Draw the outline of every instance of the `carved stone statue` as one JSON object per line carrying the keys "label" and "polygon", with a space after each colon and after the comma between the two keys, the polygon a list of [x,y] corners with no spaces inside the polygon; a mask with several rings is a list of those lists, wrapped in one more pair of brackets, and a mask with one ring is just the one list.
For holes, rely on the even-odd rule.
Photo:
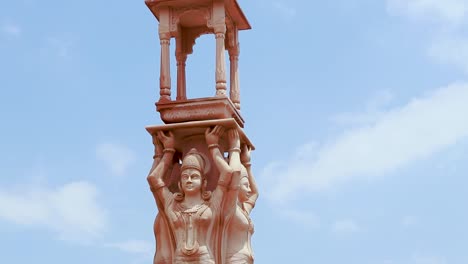
{"label": "carved stone statue", "polygon": [[[159,98],[155,105],[165,125],[153,125],[145,128],[151,134],[155,148],[154,162],[147,179],[156,202],[158,213],[154,222],[154,229],[156,240],[156,253],[154,259],[154,264],[214,263],[219,264],[253,264],[253,252],[251,248],[251,237],[253,233],[253,225],[249,215],[258,197],[256,184],[250,169],[250,153],[255,147],[244,132],[244,120],[241,114],[239,71],[239,31],[251,29],[251,27],[237,0],[214,0],[210,1],[184,0],[145,0],[146,4],[157,19],[161,53],[159,81]],[[215,55],[214,83],[215,93],[212,97],[187,98],[186,67],[187,57],[192,54],[196,39],[204,34],[213,34],[216,42]],[[171,66],[176,66],[176,97],[172,95]],[[170,46],[174,37],[176,65],[171,65]],[[226,70],[226,50],[229,56],[229,77]]]}
{"label": "carved stone statue", "polygon": [[244,145],[241,155],[242,166],[240,183],[238,189],[238,197],[236,209],[234,214],[230,220],[224,235],[224,237],[226,252],[225,264],[250,264],[254,262],[253,252],[251,246],[251,237],[254,231],[253,224],[250,217],[250,213],[253,208],[258,197],[258,190],[253,176],[251,172],[250,154],[250,150],[248,146]]}
{"label": "carved stone statue", "polygon": [[233,215],[244,206],[238,206],[239,183],[241,176],[240,141],[238,131],[233,129],[227,131],[229,146],[229,165],[225,159],[219,148],[218,141],[224,130],[222,126],[217,126],[212,129],[208,128],[205,134],[205,139],[213,162],[220,174],[216,188],[212,192],[206,191],[207,181],[206,175],[209,161],[197,150],[193,148],[183,157],[180,171],[179,192],[172,193],[164,180],[170,172],[169,170],[173,165],[175,151],[174,147],[175,143],[174,135],[170,132],[166,133],[159,130],[156,144],[156,148],[162,149],[162,158],[156,157],[154,166],[147,179],[156,201],[159,213],[155,221],[155,230],[157,242],[157,248],[154,263],[174,263],[178,264],[193,263],[204,263],[208,264],[223,263],[226,255],[225,233],[229,228],[226,224],[229,218],[236,219]]}

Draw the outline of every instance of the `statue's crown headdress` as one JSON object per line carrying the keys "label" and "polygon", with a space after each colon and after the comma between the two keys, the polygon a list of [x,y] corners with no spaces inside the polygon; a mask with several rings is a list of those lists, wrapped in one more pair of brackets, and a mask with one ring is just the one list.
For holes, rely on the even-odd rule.
{"label": "statue's crown headdress", "polygon": [[205,171],[206,164],[205,159],[195,148],[192,148],[184,157],[182,161],[181,171],[185,170],[186,169],[194,169],[198,170],[203,173],[207,173]]}

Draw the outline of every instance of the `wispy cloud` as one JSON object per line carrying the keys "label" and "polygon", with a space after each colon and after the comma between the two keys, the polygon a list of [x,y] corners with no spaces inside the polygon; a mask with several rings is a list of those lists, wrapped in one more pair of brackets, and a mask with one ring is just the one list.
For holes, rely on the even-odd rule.
{"label": "wispy cloud", "polygon": [[289,2],[285,1],[272,1],[274,2],[270,2],[272,6],[280,16],[284,19],[289,20],[295,17],[297,13],[297,11]]}
{"label": "wispy cloud", "polygon": [[277,211],[281,214],[281,216],[305,228],[311,229],[312,228],[317,228],[320,226],[319,219],[315,214],[306,210],[299,210],[291,208],[283,208]]}
{"label": "wispy cloud", "polygon": [[406,16],[410,19],[422,22],[430,22],[430,25],[421,24],[430,27],[431,36],[432,40],[426,48],[428,55],[436,61],[445,64],[453,65],[458,67],[468,74],[468,37],[466,33],[468,22],[468,1],[464,0],[387,0],[387,5],[389,14]]}
{"label": "wispy cloud", "polygon": [[433,20],[457,26],[465,22],[468,11],[468,2],[464,0],[392,0],[387,0],[388,11],[393,14],[403,14],[413,19],[422,20]]}
{"label": "wispy cloud", "polygon": [[125,253],[132,254],[134,258],[130,263],[132,264],[151,263],[153,260],[155,249],[154,242],[152,243],[142,240],[128,240],[128,241],[113,243],[106,243],[103,247],[116,249],[120,251]]}
{"label": "wispy cloud", "polygon": [[10,190],[0,189],[0,219],[9,222],[27,227],[42,228],[51,230],[57,234],[59,239],[86,242],[99,237],[105,229],[107,221],[106,211],[99,204],[97,200],[98,192],[95,186],[86,182],[74,182],[55,188],[43,188],[39,187],[22,190]]}
{"label": "wispy cloud", "polygon": [[429,56],[436,60],[444,64],[454,65],[464,70],[468,75],[468,37],[453,35],[452,36],[438,37],[433,41],[428,49]]}
{"label": "wispy cloud", "polygon": [[355,221],[350,219],[343,219],[345,220],[340,220],[333,223],[332,227],[332,231],[334,234],[341,235],[353,233],[359,231],[360,228],[359,227]]}
{"label": "wispy cloud", "polygon": [[129,240],[127,241],[115,243],[109,243],[105,244],[105,247],[111,248],[115,248],[127,253],[141,254],[151,256],[154,252],[155,248],[154,244],[147,241],[139,240]]}
{"label": "wispy cloud", "polygon": [[17,37],[21,35],[22,31],[21,27],[19,25],[11,23],[6,23],[1,27],[1,31],[5,34],[11,36]]}
{"label": "wispy cloud", "polygon": [[417,217],[416,217],[412,215],[408,215],[404,217],[403,218],[401,222],[401,224],[405,227],[411,227],[417,224],[418,222],[418,221]]}
{"label": "wispy cloud", "polygon": [[46,48],[48,53],[50,52],[56,56],[57,56],[63,59],[67,59],[71,58],[76,51],[77,41],[77,37],[72,34],[60,34],[58,35],[54,35],[46,38]]}
{"label": "wispy cloud", "polygon": [[414,255],[410,261],[411,264],[447,264],[447,262],[444,258],[432,256],[426,256],[418,255]]}
{"label": "wispy cloud", "polygon": [[410,257],[404,260],[387,260],[383,261],[383,264],[446,264],[448,263],[445,258],[437,256],[432,256],[420,254],[415,253]]}
{"label": "wispy cloud", "polygon": [[273,161],[267,165],[261,174],[260,180],[267,191],[266,196],[276,203],[285,203],[306,193],[326,190],[338,185],[364,178],[375,178],[407,165],[414,161],[426,158],[468,137],[468,84],[464,83],[457,83],[436,90],[424,96],[415,98],[405,105],[388,110],[375,122],[346,130],[336,137],[321,144],[307,144],[298,150],[285,162]]}
{"label": "wispy cloud", "polygon": [[387,90],[382,90],[374,94],[367,103],[363,112],[357,113],[352,113],[348,112],[344,113],[340,113],[331,117],[331,121],[336,124],[349,126],[350,125],[354,126],[357,125],[363,125],[375,122],[385,114],[385,109],[394,98],[394,94]]}
{"label": "wispy cloud", "polygon": [[114,143],[101,143],[96,148],[96,155],[97,159],[103,161],[112,173],[117,176],[121,176],[125,174],[127,170],[135,160],[135,155],[133,151],[126,147],[122,145]]}

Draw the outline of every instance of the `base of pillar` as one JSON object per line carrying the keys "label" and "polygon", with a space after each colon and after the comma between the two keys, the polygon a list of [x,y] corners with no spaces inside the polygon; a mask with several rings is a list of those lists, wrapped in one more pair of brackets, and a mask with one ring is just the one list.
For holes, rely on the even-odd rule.
{"label": "base of pillar", "polygon": [[198,121],[220,119],[233,118],[240,127],[244,127],[244,121],[239,112],[229,98],[225,97],[207,97],[209,98],[187,99],[189,100],[178,101],[160,102],[156,103],[157,111],[159,112],[164,123],[169,124],[194,121]]}

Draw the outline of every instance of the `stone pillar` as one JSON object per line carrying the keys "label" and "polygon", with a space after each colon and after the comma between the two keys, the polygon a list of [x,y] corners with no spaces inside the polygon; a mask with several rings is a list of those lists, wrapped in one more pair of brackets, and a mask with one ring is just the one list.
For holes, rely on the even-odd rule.
{"label": "stone pillar", "polygon": [[231,101],[235,104],[236,109],[240,110],[240,94],[239,83],[238,62],[239,51],[240,50],[236,49],[235,50],[231,50],[229,51],[230,61],[230,97]]}
{"label": "stone pillar", "polygon": [[160,101],[166,100],[171,101],[171,88],[170,65],[170,34],[166,33],[160,33],[161,54],[160,69]]}
{"label": "stone pillar", "polygon": [[159,36],[161,48],[160,67],[160,97],[159,101],[171,101],[171,88],[170,65],[170,41],[171,37],[170,30],[170,11],[167,7],[160,10]]}
{"label": "stone pillar", "polygon": [[215,74],[216,86],[216,96],[221,97],[226,96],[226,91],[227,87],[226,82],[225,59],[225,39],[226,29],[225,16],[224,1],[213,1],[213,15],[212,22],[215,36],[216,40],[216,70]]}
{"label": "stone pillar", "polygon": [[177,52],[176,56],[177,64],[177,95],[176,100],[185,100],[187,99],[186,92],[186,79],[185,68],[186,64],[187,54],[186,54],[182,52]]}
{"label": "stone pillar", "polygon": [[227,86],[226,82],[225,61],[225,35],[226,29],[225,25],[215,27],[216,45],[216,72],[215,76],[216,82],[216,96],[226,96],[226,90]]}
{"label": "stone pillar", "polygon": [[176,39],[176,49],[177,71],[177,95],[176,99],[177,101],[182,100],[187,100],[187,91],[185,77],[185,63],[187,60],[187,54],[183,48],[184,44],[184,38],[186,38],[183,33],[181,29],[179,27],[179,35]]}
{"label": "stone pillar", "polygon": [[230,70],[230,81],[229,96],[234,104],[237,110],[240,110],[240,99],[239,76],[239,53],[240,51],[239,46],[239,42],[237,42],[237,32],[238,32],[236,27],[232,28],[230,36],[231,36],[230,43],[231,43],[228,47],[229,52]]}

